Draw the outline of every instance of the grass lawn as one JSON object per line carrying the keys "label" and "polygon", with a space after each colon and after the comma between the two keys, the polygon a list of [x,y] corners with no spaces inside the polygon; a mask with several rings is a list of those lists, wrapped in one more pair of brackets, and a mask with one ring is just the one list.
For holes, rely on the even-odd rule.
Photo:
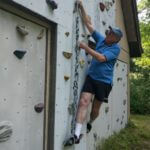
{"label": "grass lawn", "polygon": [[98,147],[98,150],[150,150],[150,115],[131,115],[130,118],[130,120],[126,128],[121,130],[120,133],[116,133],[108,138],[107,141],[106,139],[102,145]]}

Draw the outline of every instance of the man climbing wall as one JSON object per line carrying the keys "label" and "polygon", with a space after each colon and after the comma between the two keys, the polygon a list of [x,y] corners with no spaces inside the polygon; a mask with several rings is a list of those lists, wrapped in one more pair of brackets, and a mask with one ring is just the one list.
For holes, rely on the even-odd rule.
{"label": "man climbing wall", "polygon": [[86,118],[87,110],[93,96],[94,95],[95,97],[93,101],[92,108],[89,121],[87,124],[87,133],[89,133],[92,128],[92,124],[95,119],[99,116],[99,111],[102,104],[103,102],[108,103],[108,97],[112,88],[113,84],[113,76],[114,66],[117,58],[120,52],[120,48],[118,44],[117,44],[121,39],[123,35],[121,30],[118,28],[110,28],[110,29],[107,33],[105,39],[100,33],[95,30],[91,22],[90,18],[87,14],[84,8],[81,0],[78,0],[77,3],[82,16],[83,21],[88,30],[91,34],[96,43],[96,49],[91,49],[88,45],[83,42],[79,42],[79,47],[84,50],[85,50],[85,52],[90,54],[93,58],[87,74],[87,76],[81,93],[80,98],[77,114],[76,121],[75,133],[73,137],[70,138],[66,141],[65,146],[70,146],[74,144],[78,144],[80,142],[81,132],[82,126]]}

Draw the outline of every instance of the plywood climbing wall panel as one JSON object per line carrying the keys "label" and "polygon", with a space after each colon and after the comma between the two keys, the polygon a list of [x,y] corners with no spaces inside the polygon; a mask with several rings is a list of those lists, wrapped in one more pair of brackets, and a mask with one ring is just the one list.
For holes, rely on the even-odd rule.
{"label": "plywood climbing wall panel", "polygon": [[[10,131],[12,131],[12,135],[10,136],[9,140],[0,143],[0,149],[3,150],[34,150],[32,149],[41,150],[43,149],[44,110],[42,108],[44,103],[45,79],[45,64],[46,42],[46,29],[43,27],[21,18],[0,9],[0,44],[1,48],[0,55],[0,72],[1,76],[0,85],[0,124],[5,126],[10,125]],[[40,107],[36,107],[40,113],[36,112],[34,106],[41,103]],[[23,51],[27,52],[22,57],[22,59],[19,59]],[[14,55],[15,50],[18,56]],[[2,133],[0,139],[3,139]],[[0,133],[2,131],[0,125]]]}
{"label": "plywood climbing wall panel", "polygon": [[118,60],[115,66],[114,79],[114,85],[112,93],[112,98],[113,96],[112,102],[113,100],[112,107],[112,129],[113,133],[115,130],[116,132],[120,130],[122,128],[124,128],[127,123],[127,93],[128,95],[127,90],[128,85],[127,78],[127,64],[123,62],[119,61]]}
{"label": "plywood climbing wall panel", "polygon": [[[13,126],[13,134],[9,141],[2,143],[0,146],[9,150],[10,146],[14,150],[20,149],[22,150],[25,145],[27,150],[33,149],[40,150],[43,146],[43,112],[38,114],[34,112],[34,105],[44,101],[44,96],[45,56],[46,37],[45,32],[45,28],[5,12],[1,10],[0,16],[2,21],[0,23],[0,38],[2,55],[0,55],[0,72],[2,75],[2,79],[0,82],[0,106],[0,121],[10,121]],[[70,136],[71,126],[71,121],[73,116],[71,107],[73,102],[73,90],[75,70],[75,59],[76,61],[75,46],[76,42],[75,13],[73,13],[75,0],[54,0],[58,5],[57,9],[52,10],[51,6],[44,0],[30,0],[26,1],[22,0],[14,0],[12,1],[51,21],[57,23],[57,33],[56,50],[57,54],[56,61],[56,93],[54,107],[55,107],[54,130],[54,143],[54,150],[64,150],[63,143],[66,138]],[[89,119],[90,111],[90,107],[88,113],[86,122],[83,126],[82,132],[84,135],[80,144],[65,149],[74,150],[95,150],[98,142],[112,134],[114,131],[118,131],[124,126],[127,121],[127,105],[125,101],[126,97],[127,80],[126,73],[128,66],[120,61],[118,61],[119,66],[115,66],[114,81],[114,86],[109,97],[109,103],[102,105],[98,119],[93,124],[93,128],[90,134],[86,134],[86,123]],[[104,35],[109,26],[115,27],[115,0],[83,0],[83,4],[91,18],[94,28]],[[79,61],[82,61],[78,68],[79,77],[78,84],[78,94],[80,94],[88,68],[90,64],[91,57],[86,55],[85,51],[81,49],[79,56]],[[87,39],[82,35],[88,34],[87,30],[82,22],[80,15],[79,17],[79,40],[83,40],[87,43]],[[26,26],[29,33],[23,37],[16,30],[16,26],[18,23]],[[27,51],[22,60],[20,60],[12,53],[18,49],[25,50]],[[72,56],[68,59],[64,58],[63,52],[71,53]],[[105,6],[103,12],[100,7],[100,2]],[[39,33],[42,38],[36,38]],[[10,111],[6,111],[9,107]],[[26,30],[25,32],[22,34],[26,34]]]}

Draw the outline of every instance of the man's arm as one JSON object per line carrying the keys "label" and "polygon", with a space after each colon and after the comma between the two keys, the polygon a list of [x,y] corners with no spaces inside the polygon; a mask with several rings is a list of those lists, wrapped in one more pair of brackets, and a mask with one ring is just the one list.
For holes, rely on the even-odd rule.
{"label": "man's arm", "polygon": [[81,11],[82,18],[86,26],[90,33],[93,33],[94,29],[92,24],[90,16],[88,16],[84,8],[81,0],[78,0],[77,2],[79,5],[79,7]]}
{"label": "man's arm", "polygon": [[88,46],[88,45],[82,42],[79,43],[80,48],[82,48],[88,53],[96,59],[101,62],[103,62],[107,61],[105,56],[95,51],[89,47]]}

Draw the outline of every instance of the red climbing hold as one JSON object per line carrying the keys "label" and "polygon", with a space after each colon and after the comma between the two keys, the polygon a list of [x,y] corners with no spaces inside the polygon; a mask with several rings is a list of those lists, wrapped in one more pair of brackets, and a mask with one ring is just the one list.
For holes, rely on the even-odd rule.
{"label": "red climbing hold", "polygon": [[104,4],[100,2],[99,6],[100,6],[101,11],[104,11],[106,7],[105,6]]}

